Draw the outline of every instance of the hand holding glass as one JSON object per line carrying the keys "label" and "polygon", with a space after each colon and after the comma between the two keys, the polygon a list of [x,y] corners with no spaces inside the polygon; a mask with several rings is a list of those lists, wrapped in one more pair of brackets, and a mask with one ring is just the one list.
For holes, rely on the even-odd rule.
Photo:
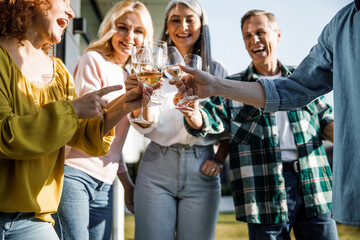
{"label": "hand holding glass", "polygon": [[[155,84],[160,81],[161,77],[161,72],[156,69],[156,65],[154,61],[151,47],[148,45],[144,45],[142,46],[137,46],[133,47],[134,51],[132,53],[132,59],[137,60],[132,62],[132,67],[135,72],[137,79],[143,83],[144,87],[157,85]],[[129,118],[129,121],[137,122],[140,123],[151,124],[143,118],[143,105],[141,107],[140,115],[136,118]]]}
{"label": "hand holding glass", "polygon": [[[153,55],[155,66],[156,64],[156,69],[162,73],[166,62],[167,56],[167,44],[165,41],[157,40],[151,44]],[[150,105],[150,101],[147,106],[156,106],[162,104],[159,102],[165,98],[161,93],[161,88],[153,91],[153,93],[152,98],[155,100],[151,102],[155,104]]]}
{"label": "hand holding glass", "polygon": [[[201,70],[202,68],[202,59],[199,55],[193,54],[185,54],[184,59],[184,61],[185,65],[190,67],[193,68]],[[195,95],[189,96],[188,96],[185,94],[183,99],[178,102],[177,107],[178,109],[182,108],[183,109],[193,110],[193,108],[189,107],[189,102],[194,101],[199,99],[199,97]]]}

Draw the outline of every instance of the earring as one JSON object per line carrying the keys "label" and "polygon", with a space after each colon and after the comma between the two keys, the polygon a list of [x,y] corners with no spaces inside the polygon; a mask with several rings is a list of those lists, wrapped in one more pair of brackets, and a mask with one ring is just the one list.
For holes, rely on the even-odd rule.
{"label": "earring", "polygon": [[165,32],[166,35],[170,34],[169,33],[168,28]]}

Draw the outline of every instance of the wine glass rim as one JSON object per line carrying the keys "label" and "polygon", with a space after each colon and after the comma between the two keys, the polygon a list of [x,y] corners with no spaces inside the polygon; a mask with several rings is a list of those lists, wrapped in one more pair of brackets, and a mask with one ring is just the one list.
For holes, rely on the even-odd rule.
{"label": "wine glass rim", "polygon": [[201,58],[201,56],[197,54],[189,53],[188,53],[184,55],[184,59],[188,57],[189,56],[191,56],[197,58]]}

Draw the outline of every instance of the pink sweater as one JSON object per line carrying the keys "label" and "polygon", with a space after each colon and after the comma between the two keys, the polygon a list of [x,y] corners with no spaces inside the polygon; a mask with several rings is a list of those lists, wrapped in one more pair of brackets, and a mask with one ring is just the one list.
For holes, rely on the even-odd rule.
{"label": "pink sweater", "polygon": [[[99,157],[93,157],[88,155],[82,151],[67,146],[65,164],[80,170],[95,178],[108,184],[112,184],[117,174],[117,173],[126,172],[127,169],[122,157],[122,150],[130,124],[125,116],[116,126],[115,131],[116,136],[107,155]],[[75,86],[78,96],[82,96],[86,94],[107,86],[116,85],[120,84],[124,86],[124,82],[128,74],[118,65],[111,62],[106,59],[96,51],[89,51],[84,54],[79,61],[74,71]],[[110,93],[104,96],[103,99],[109,102],[111,101],[125,92],[125,87],[122,90]]]}

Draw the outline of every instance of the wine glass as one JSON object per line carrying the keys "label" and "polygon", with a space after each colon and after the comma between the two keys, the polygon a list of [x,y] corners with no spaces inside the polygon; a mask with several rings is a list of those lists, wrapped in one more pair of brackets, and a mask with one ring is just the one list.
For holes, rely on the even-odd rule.
{"label": "wine glass", "polygon": [[[154,61],[152,50],[150,45],[143,45],[141,46],[135,46],[132,52],[132,57],[135,61],[132,62],[132,69],[135,73],[138,80],[144,84],[144,87],[153,86],[161,79],[161,72],[157,69],[157,65]],[[129,121],[147,124],[151,124],[143,118],[143,105],[141,105],[141,110],[139,116],[136,118],[129,118]]]}
{"label": "wine glass", "polygon": [[[202,64],[201,57],[195,54],[187,54],[185,55],[185,59],[183,59],[180,53],[177,49],[176,47],[172,46],[168,48],[168,57],[166,65],[164,68],[164,72],[167,77],[171,80],[175,80],[176,81],[183,77],[186,73],[182,72],[178,64],[180,63],[183,65],[185,65],[199,69],[201,69]],[[198,96],[192,95],[194,96],[187,96],[185,92],[183,99],[179,101],[175,107],[177,109],[181,109],[194,110],[194,109],[188,106],[189,101],[193,101],[198,99]]]}
{"label": "wine glass", "polygon": [[[184,61],[185,65],[190,67],[193,68],[201,70],[202,68],[202,60],[201,56],[194,54],[185,54],[184,59]],[[194,109],[188,106],[189,102],[199,99],[199,97],[195,95],[188,96],[185,94],[184,93],[184,98],[178,102],[178,103],[176,108],[180,109],[181,108],[185,108],[193,110]]]}
{"label": "wine glass", "polygon": [[166,77],[170,80],[175,80],[175,81],[179,80],[182,76],[183,73],[180,68],[178,64],[180,63],[184,65],[185,65],[184,59],[182,57],[180,53],[175,46],[171,46],[169,47],[168,48],[168,52],[167,61],[164,68],[164,73]]}
{"label": "wine glass", "polygon": [[[181,63],[179,64],[185,65],[184,59],[183,58],[180,53],[175,46],[172,46],[168,47],[168,55],[166,64],[164,68],[164,73],[166,77],[170,80],[172,80],[176,81],[183,77],[184,73],[185,72],[182,72],[178,64]],[[193,109],[187,106],[182,106],[178,103],[175,107],[177,109],[184,109],[193,110]]]}
{"label": "wine glass", "polygon": [[[158,71],[163,72],[163,68],[166,62],[167,56],[167,44],[165,41],[157,40],[151,44],[153,54],[154,62]],[[160,101],[164,99],[165,98],[161,93],[161,89],[157,89],[153,91],[152,99],[153,98],[156,104],[154,105],[160,105],[161,103],[156,101]],[[149,102],[147,106],[149,106],[150,103]]]}

